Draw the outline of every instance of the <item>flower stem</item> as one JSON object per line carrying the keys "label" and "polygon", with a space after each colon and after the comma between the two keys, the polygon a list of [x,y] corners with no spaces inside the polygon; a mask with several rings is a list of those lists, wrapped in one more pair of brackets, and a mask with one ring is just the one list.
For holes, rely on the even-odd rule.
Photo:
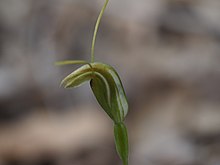
{"label": "flower stem", "polygon": [[104,5],[100,13],[96,22],[94,31],[93,36],[91,50],[91,63],[95,62],[94,61],[94,55],[95,45],[97,33],[101,19],[103,15],[109,1],[110,0],[106,0]]}

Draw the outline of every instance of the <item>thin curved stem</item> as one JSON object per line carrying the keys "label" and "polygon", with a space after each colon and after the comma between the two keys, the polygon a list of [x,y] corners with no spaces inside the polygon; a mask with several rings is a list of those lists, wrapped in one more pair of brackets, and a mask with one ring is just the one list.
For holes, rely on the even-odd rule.
{"label": "thin curved stem", "polygon": [[96,23],[93,36],[91,50],[91,63],[95,62],[94,61],[94,55],[95,45],[97,33],[101,19],[103,15],[109,1],[110,0],[106,0],[104,5],[100,13],[96,22]]}

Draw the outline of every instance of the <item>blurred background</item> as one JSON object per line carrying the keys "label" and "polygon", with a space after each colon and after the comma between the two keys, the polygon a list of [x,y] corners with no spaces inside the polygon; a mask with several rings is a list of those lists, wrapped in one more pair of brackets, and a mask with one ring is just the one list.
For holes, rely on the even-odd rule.
{"label": "blurred background", "polygon": [[[213,0],[111,0],[101,24],[97,39],[95,56],[96,60],[107,63],[115,67],[121,78],[128,97],[130,108],[126,121],[128,127],[130,144],[130,165],[220,165],[220,159],[220,11],[220,0]],[[112,122],[99,106],[92,93],[88,84],[70,91],[59,86],[61,80],[79,66],[66,66],[60,67],[54,66],[54,62],[61,60],[74,59],[89,60],[92,35],[96,18],[105,0],[0,0],[0,165],[120,165],[121,163],[116,153],[114,144]]]}

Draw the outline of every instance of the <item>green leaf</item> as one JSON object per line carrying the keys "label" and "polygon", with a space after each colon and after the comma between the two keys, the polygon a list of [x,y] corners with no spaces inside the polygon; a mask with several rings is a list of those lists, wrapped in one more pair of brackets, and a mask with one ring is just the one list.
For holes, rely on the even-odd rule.
{"label": "green leaf", "polygon": [[127,165],[128,163],[128,152],[129,148],[128,143],[128,138],[126,126],[122,123],[116,123],[114,126],[114,133],[115,139],[116,149],[118,153],[118,154],[122,160],[124,165]]}

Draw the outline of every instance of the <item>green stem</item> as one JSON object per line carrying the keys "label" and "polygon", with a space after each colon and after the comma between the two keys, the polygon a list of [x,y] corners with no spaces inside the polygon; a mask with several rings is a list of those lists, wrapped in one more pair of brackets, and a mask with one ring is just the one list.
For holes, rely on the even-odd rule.
{"label": "green stem", "polygon": [[94,55],[95,45],[97,33],[101,19],[103,15],[109,1],[110,0],[106,0],[104,5],[100,13],[96,22],[96,23],[93,36],[91,50],[91,63],[95,62],[94,61]]}

